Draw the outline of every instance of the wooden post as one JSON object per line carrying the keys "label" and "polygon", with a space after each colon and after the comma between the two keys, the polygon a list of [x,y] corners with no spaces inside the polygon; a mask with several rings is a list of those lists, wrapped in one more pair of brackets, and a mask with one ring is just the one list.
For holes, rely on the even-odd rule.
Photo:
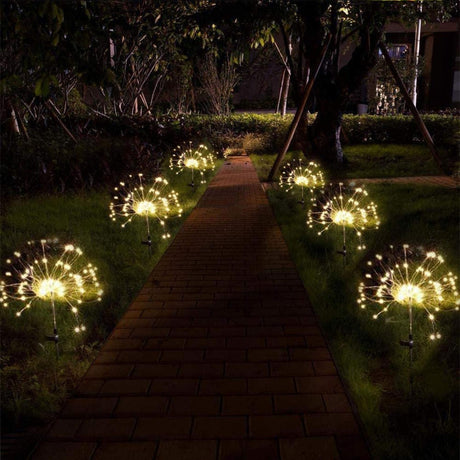
{"label": "wooden post", "polygon": [[412,100],[407,89],[404,84],[384,44],[380,41],[379,47],[392,74],[396,82],[399,87],[404,98],[425,140],[435,161],[443,172],[447,173],[437,151],[431,136],[426,126]]}
{"label": "wooden post", "polygon": [[276,159],[270,172],[267,180],[272,182],[281,162],[286,154],[296,131],[310,94],[316,78],[322,65],[331,40],[331,35],[329,34],[320,56],[320,60],[316,68],[314,73],[312,73],[309,79],[304,92],[301,103],[298,107],[283,147]]}

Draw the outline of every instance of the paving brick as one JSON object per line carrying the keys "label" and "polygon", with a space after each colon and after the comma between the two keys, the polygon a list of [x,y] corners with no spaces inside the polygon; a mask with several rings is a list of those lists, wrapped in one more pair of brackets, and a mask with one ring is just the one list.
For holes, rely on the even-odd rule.
{"label": "paving brick", "polygon": [[241,439],[247,437],[247,418],[236,416],[232,417],[222,416],[217,417],[195,417],[192,433],[192,437],[199,439]]}
{"label": "paving brick", "polygon": [[225,348],[225,337],[205,337],[203,338],[188,338],[185,344],[185,348],[190,349],[188,348],[199,349],[210,349]]}
{"label": "paving brick", "polygon": [[112,380],[107,380],[102,386],[100,390],[100,395],[141,395],[147,393],[151,383],[151,380],[145,379],[137,379],[133,380],[129,379],[114,379]]}
{"label": "paving brick", "polygon": [[304,336],[282,336],[280,337],[266,337],[266,343],[267,347],[274,348],[297,347],[304,347],[306,343]]}
{"label": "paving brick", "polygon": [[277,444],[275,440],[223,440],[220,442],[219,455],[218,460],[279,460]]}
{"label": "paving brick", "polygon": [[267,363],[258,363],[254,362],[252,363],[245,362],[241,363],[227,363],[225,367],[225,375],[229,377],[263,377],[269,375],[269,367]]}
{"label": "paving brick", "polygon": [[185,439],[189,437],[192,421],[192,417],[177,417],[168,416],[162,417],[139,418],[133,435],[133,439],[138,440],[177,439]]}
{"label": "paving brick", "polygon": [[171,363],[194,362],[198,362],[203,361],[204,355],[204,350],[164,350],[161,355],[160,362],[165,363]]}
{"label": "paving brick", "polygon": [[75,436],[77,438],[83,440],[114,440],[118,441],[127,440],[131,437],[136,420],[133,418],[117,418],[113,419],[109,418],[98,418],[96,419],[87,419],[83,421]]}
{"label": "paving brick", "polygon": [[336,413],[332,414],[328,413],[326,414],[309,414],[305,415],[305,420],[307,432],[310,435],[359,435],[359,429],[352,413]]}
{"label": "paving brick", "polygon": [[156,458],[156,460],[216,460],[218,441],[189,440],[181,441],[174,440],[176,441],[160,441],[158,451]]}
{"label": "paving brick", "polygon": [[198,390],[199,380],[197,379],[169,379],[167,378],[165,379],[154,379],[150,387],[150,394],[155,395],[192,395],[197,394]]}
{"label": "paving brick", "polygon": [[337,374],[337,370],[333,361],[314,361],[313,365],[315,372],[316,375],[335,375]]}
{"label": "paving brick", "polygon": [[99,352],[94,362],[96,364],[102,364],[115,363],[119,354],[118,350],[113,352]]}
{"label": "paving brick", "polygon": [[34,452],[31,457],[34,460],[88,460],[97,447],[97,443],[87,442],[42,442]]}
{"label": "paving brick", "polygon": [[133,369],[133,364],[93,364],[89,369],[85,376],[86,379],[92,379],[90,378],[100,379],[117,378],[121,378],[128,377]]}
{"label": "paving brick", "polygon": [[220,411],[220,397],[216,396],[175,396],[171,398],[169,410],[169,415],[218,415]]}
{"label": "paving brick", "polygon": [[331,360],[332,358],[327,348],[290,348],[290,355],[291,359],[298,361],[298,360],[303,361],[314,361],[327,360]]}
{"label": "paving brick", "polygon": [[157,442],[103,442],[97,449],[91,460],[152,460],[157,449]]}
{"label": "paving brick", "polygon": [[119,352],[117,361],[120,363],[153,363],[159,361],[160,356],[161,352],[159,351],[145,350],[140,351],[123,351]]}
{"label": "paving brick", "polygon": [[334,437],[313,437],[293,439],[280,439],[279,443],[280,445],[281,459],[284,460],[339,460],[340,458]]}
{"label": "paving brick", "polygon": [[73,398],[68,400],[61,411],[61,416],[66,417],[75,417],[88,416],[92,417],[101,416],[109,416],[113,411],[118,401],[118,398],[106,398],[100,397],[98,398]]}
{"label": "paving brick", "polygon": [[270,364],[270,375],[279,377],[284,376],[309,376],[315,374],[312,363],[310,362],[274,362]]}
{"label": "paving brick", "polygon": [[301,416],[297,415],[271,415],[267,416],[249,416],[249,435],[253,438],[268,438],[291,437],[299,437],[305,435]]}
{"label": "paving brick", "polygon": [[261,337],[229,337],[227,340],[227,348],[243,349],[260,348],[265,348],[265,338]]}
{"label": "paving brick", "polygon": [[235,396],[224,396],[222,404],[222,415],[238,415],[261,414],[273,414],[273,405],[271,396],[261,395],[239,395]]}
{"label": "paving brick", "polygon": [[155,396],[137,396],[135,397],[121,397],[114,412],[114,415],[123,417],[128,416],[138,417],[143,416],[161,415],[166,413],[169,400],[167,397]]}
{"label": "paving brick", "polygon": [[170,334],[171,328],[151,327],[143,327],[145,328],[136,327],[132,332],[130,336],[132,338],[141,338],[164,337],[168,337]]}
{"label": "paving brick", "polygon": [[278,348],[280,349],[274,348],[267,348],[265,349],[254,349],[248,351],[248,361],[285,361],[289,359],[288,349]]}
{"label": "paving brick", "polygon": [[248,390],[247,389],[247,383],[246,379],[240,378],[226,378],[224,379],[205,379],[201,381],[200,386],[199,393],[205,395],[231,395],[246,394]]}
{"label": "paving brick", "polygon": [[178,375],[182,377],[210,378],[223,376],[224,372],[224,364],[220,363],[185,363],[180,366],[179,374]]}
{"label": "paving brick", "polygon": [[179,369],[179,365],[173,364],[137,364],[134,369],[132,376],[133,378],[156,377],[173,377],[177,375]]}
{"label": "paving brick", "polygon": [[141,348],[143,343],[142,339],[111,339],[106,342],[103,348],[104,351],[123,350],[127,350],[132,349],[136,350]]}
{"label": "paving brick", "polygon": [[321,395],[309,394],[296,394],[292,395],[275,395],[274,397],[275,413],[307,413],[324,412],[325,410],[323,401]]}
{"label": "paving brick", "polygon": [[149,339],[145,345],[144,349],[184,349],[186,340],[185,338],[155,338],[153,339]]}
{"label": "paving brick", "polygon": [[288,393],[295,393],[295,388],[294,379],[287,377],[274,377],[270,378],[254,378],[248,379],[248,394],[265,394]]}
{"label": "paving brick", "polygon": [[342,393],[338,393],[336,394],[323,394],[323,399],[325,403],[327,412],[352,412],[350,404],[346,395]]}
{"label": "paving brick", "polygon": [[230,362],[240,362],[246,360],[246,350],[232,349],[215,349],[211,350],[207,350],[205,356],[205,361],[214,361],[223,362],[221,361]]}
{"label": "paving brick", "polygon": [[82,422],[82,419],[57,419],[52,425],[47,435],[47,439],[73,439]]}
{"label": "paving brick", "polygon": [[343,393],[344,391],[343,387],[338,377],[334,376],[315,376],[311,377],[300,377],[296,378],[296,385],[299,393]]}

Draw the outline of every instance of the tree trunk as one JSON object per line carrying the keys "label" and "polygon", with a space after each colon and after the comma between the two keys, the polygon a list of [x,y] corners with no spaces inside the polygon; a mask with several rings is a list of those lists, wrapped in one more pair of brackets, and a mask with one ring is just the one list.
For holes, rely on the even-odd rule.
{"label": "tree trunk", "polygon": [[326,99],[321,101],[319,104],[318,114],[312,129],[314,138],[312,143],[314,149],[311,153],[315,156],[319,156],[319,152],[321,152],[320,156],[328,163],[334,163],[342,164],[344,160],[343,152],[341,142],[341,133],[342,113],[339,107],[337,107],[337,101],[330,100]]}
{"label": "tree trunk", "polygon": [[[288,97],[289,92],[290,80],[289,75],[286,75],[286,76],[283,81],[281,99],[281,116],[286,116]],[[285,70],[286,74],[287,74],[287,70]]]}

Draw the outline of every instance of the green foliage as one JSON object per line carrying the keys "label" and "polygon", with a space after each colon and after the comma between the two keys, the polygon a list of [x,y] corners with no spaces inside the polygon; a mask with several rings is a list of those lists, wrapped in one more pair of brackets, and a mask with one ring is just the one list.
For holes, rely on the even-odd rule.
{"label": "green foliage", "polygon": [[352,250],[347,266],[343,267],[341,257],[336,252],[340,247],[340,232],[330,231],[319,237],[314,230],[308,230],[305,221],[305,210],[296,203],[297,198],[280,190],[270,190],[269,198],[289,248],[329,342],[334,358],[357,406],[370,440],[374,457],[380,459],[427,459],[456,458],[458,454],[458,395],[455,381],[458,368],[458,324],[456,311],[439,316],[443,337],[442,342],[437,344],[423,340],[431,330],[421,312],[417,312],[414,335],[416,339],[414,371],[414,396],[411,401],[408,396],[408,350],[399,345],[399,339],[406,337],[408,325],[407,312],[394,311],[378,322],[371,319],[372,312],[359,310],[356,303],[357,287],[366,266],[365,262],[375,254],[383,251],[391,244],[406,244],[435,248],[446,257],[447,267],[458,273],[460,266],[458,261],[459,241],[458,201],[454,191],[439,188],[390,185],[368,185],[369,194],[378,205],[382,222],[381,229],[364,233],[368,249],[363,254]]}
{"label": "green foliage", "polygon": [[[343,128],[350,143],[354,144],[367,143],[423,143],[423,138],[413,117],[409,115],[386,116],[366,115],[345,115],[343,118]],[[452,146],[457,144],[460,130],[460,118],[449,115],[423,115],[422,117],[436,145]]]}

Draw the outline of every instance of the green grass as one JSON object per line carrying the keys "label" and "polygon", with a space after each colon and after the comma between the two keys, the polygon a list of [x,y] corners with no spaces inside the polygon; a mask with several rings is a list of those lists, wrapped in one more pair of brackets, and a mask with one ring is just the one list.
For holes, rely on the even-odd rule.
{"label": "green grass", "polygon": [[[443,174],[431,156],[428,148],[424,145],[380,144],[366,144],[344,146],[344,152],[347,162],[343,168],[329,172],[329,177],[344,178],[367,178],[439,175]],[[260,179],[265,181],[277,155],[275,154],[254,155],[250,156],[257,168]],[[305,161],[307,160],[300,151],[288,152],[283,163],[294,158],[301,158]],[[446,151],[441,151],[442,158],[446,158]]]}
{"label": "green grass", "polygon": [[[87,259],[99,268],[98,276],[104,290],[103,302],[82,305],[81,312],[88,331],[82,336],[73,333],[73,316],[65,310],[58,310],[58,325],[62,355],[58,363],[55,362],[54,345],[44,340],[45,335],[52,333],[51,313],[47,307],[37,307],[25,312],[20,318],[15,317],[13,308],[2,309],[0,313],[2,354],[0,363],[2,386],[2,414],[4,430],[46,420],[58,410],[61,403],[86,369],[98,349],[144,283],[148,275],[172,240],[162,240],[159,225],[154,225],[152,230],[153,254],[149,256],[147,248],[139,243],[146,238],[145,222],[133,221],[124,228],[118,223],[110,221],[108,207],[111,200],[111,189],[105,191],[43,196],[15,200],[8,203],[1,221],[2,225],[1,258],[5,259],[24,246],[28,240],[57,237],[62,242],[73,242],[82,248]],[[167,223],[172,239],[205,190],[206,184],[192,188],[187,185],[190,180],[189,174],[175,175],[166,170],[165,175],[169,177],[171,187],[177,191],[184,210],[182,218],[170,218]],[[55,389],[55,371],[59,388]]]}
{"label": "green grass", "polygon": [[[355,252],[350,255],[348,264],[343,268],[342,257],[335,252],[340,248],[341,234],[331,230],[321,236],[306,227],[306,210],[299,205],[296,197],[280,190],[270,190],[268,195],[278,221],[326,336],[335,360],[355,402],[371,443],[374,456],[379,459],[435,459],[458,458],[458,397],[456,383],[458,348],[458,317],[456,312],[439,315],[439,325],[444,338],[436,344],[425,340],[429,331],[426,319],[417,313],[415,335],[416,339],[414,373],[414,396],[410,402],[408,392],[408,351],[399,345],[399,340],[407,337],[407,313],[394,311],[379,321],[371,320],[372,313],[357,308],[357,287],[367,261],[377,252],[381,252],[390,245],[406,244],[435,248],[446,257],[446,265],[458,274],[460,268],[458,259],[459,245],[458,195],[455,191],[438,188],[382,184],[367,187],[369,194],[378,205],[382,224],[379,230],[369,230],[364,235],[368,249],[364,252]],[[349,244],[357,243],[351,236]]]}

